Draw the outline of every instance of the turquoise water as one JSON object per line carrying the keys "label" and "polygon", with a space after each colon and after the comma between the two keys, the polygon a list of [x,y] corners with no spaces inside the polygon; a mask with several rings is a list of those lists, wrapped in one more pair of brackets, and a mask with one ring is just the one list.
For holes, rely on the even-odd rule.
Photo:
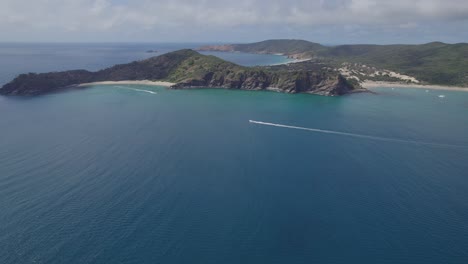
{"label": "turquoise water", "polygon": [[[358,94],[336,98],[306,95],[224,90],[168,90],[161,87],[139,86],[98,86],[91,88],[32,98],[0,98],[0,246],[0,263],[374,263],[468,263],[468,250],[468,93],[403,89],[375,89],[379,94]],[[402,142],[398,143],[253,124],[249,120],[406,140],[449,144],[454,146],[435,146]]]}

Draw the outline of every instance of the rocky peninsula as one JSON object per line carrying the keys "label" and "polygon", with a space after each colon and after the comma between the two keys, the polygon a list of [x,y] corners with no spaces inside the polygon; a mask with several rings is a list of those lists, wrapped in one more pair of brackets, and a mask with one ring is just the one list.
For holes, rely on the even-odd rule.
{"label": "rocky peninsula", "polygon": [[171,83],[171,89],[198,88],[221,88],[251,90],[271,90],[289,93],[307,93],[330,96],[342,95],[354,92],[365,91],[358,83],[348,79],[339,72],[312,62],[304,64],[294,68],[282,65],[261,67],[244,67],[223,60],[217,57],[204,55],[192,50],[186,49],[165,54],[140,61],[117,65],[109,68],[94,72],[83,70],[76,70],[59,72],[22,74],[0,89],[0,94],[5,95],[29,96],[45,94],[75,87],[81,87],[85,84],[98,82],[121,81],[154,81]]}

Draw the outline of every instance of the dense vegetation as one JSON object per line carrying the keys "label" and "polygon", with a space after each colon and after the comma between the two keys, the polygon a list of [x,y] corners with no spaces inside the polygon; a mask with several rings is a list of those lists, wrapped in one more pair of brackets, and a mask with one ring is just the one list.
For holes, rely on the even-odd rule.
{"label": "dense vegetation", "polygon": [[[270,40],[249,44],[233,44],[231,48],[235,51],[258,53],[282,53],[288,55],[295,55],[300,58],[311,58],[324,60],[328,64],[338,68],[343,63],[356,63],[368,65],[380,69],[385,69],[412,76],[425,83],[431,84],[452,85],[468,86],[468,44],[464,43],[454,44],[448,44],[439,42],[435,42],[419,45],[344,45],[328,47],[315,43],[302,40]],[[212,45],[211,50],[215,50]]]}
{"label": "dense vegetation", "polygon": [[21,75],[0,89],[0,94],[11,95],[37,95],[62,89],[74,85],[92,82],[105,81],[140,80],[167,81],[175,83],[174,88],[201,87],[215,87],[237,89],[253,89],[258,90],[269,89],[292,93],[304,92],[325,95],[341,95],[356,90],[359,86],[348,81],[336,71],[325,69],[320,65],[311,64],[307,67],[304,63],[301,68],[290,68],[285,66],[267,67],[244,67],[223,60],[214,56],[208,56],[200,54],[192,50],[181,50],[144,60],[115,66],[96,72],[81,70],[36,74],[32,73]]}
{"label": "dense vegetation", "polygon": [[448,44],[436,42],[420,45],[348,45],[332,47],[318,55],[329,57],[344,62],[357,62],[395,71],[412,76],[428,83],[454,85],[468,85],[468,44]]}
{"label": "dense vegetation", "polygon": [[292,54],[296,54],[308,52],[315,52],[324,51],[328,48],[317,43],[310,42],[302,40],[288,40],[282,39],[280,40],[270,40],[249,44],[237,44],[233,45],[235,50],[237,51],[255,53],[279,53],[288,55]]}

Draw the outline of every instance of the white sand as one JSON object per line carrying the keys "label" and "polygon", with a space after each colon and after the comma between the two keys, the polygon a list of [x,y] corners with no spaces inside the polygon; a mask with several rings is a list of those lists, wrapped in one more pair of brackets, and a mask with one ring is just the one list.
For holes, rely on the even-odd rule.
{"label": "white sand", "polygon": [[414,88],[423,89],[442,90],[463,91],[468,91],[468,87],[447,86],[435,85],[426,85],[414,84],[398,83],[374,81],[365,81],[360,84],[365,88],[369,89],[376,88]]}
{"label": "white sand", "polygon": [[313,59],[294,59],[290,61],[287,61],[279,63],[272,64],[268,65],[263,65],[267,67],[270,66],[274,66],[285,65],[297,63],[304,62],[312,60]]}
{"label": "white sand", "polygon": [[286,63],[288,64],[293,63],[297,63],[304,62],[312,60],[311,58],[308,58],[304,59],[294,59],[293,61]]}
{"label": "white sand", "polygon": [[96,82],[79,84],[78,86],[81,87],[85,86],[102,85],[145,85],[158,86],[162,86],[169,87],[175,85],[175,83],[160,81],[140,80],[135,81],[133,80],[126,80],[122,81],[108,81]]}

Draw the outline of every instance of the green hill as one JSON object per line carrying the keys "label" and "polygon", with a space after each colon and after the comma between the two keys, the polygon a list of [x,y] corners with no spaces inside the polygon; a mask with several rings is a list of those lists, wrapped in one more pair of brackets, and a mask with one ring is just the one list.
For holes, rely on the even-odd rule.
{"label": "green hill", "polygon": [[9,95],[37,95],[60,90],[72,86],[85,83],[104,81],[140,80],[167,81],[175,83],[173,88],[206,87],[254,90],[272,90],[291,93],[303,92],[324,95],[340,95],[359,90],[360,86],[345,78],[338,72],[323,68],[319,65],[294,69],[282,66],[270,67],[244,67],[223,60],[214,56],[206,56],[192,50],[180,50],[156,57],[131,63],[118,65],[96,72],[81,70],[35,74],[36,73],[22,74],[0,89],[0,94]]}
{"label": "green hill", "polygon": [[[398,73],[414,77],[424,83],[431,84],[449,85],[468,86],[468,44],[464,43],[454,44],[448,44],[439,42],[435,42],[419,45],[343,45],[328,47],[315,43],[302,40],[270,40],[266,41],[248,44],[244,44],[222,45],[231,48],[223,51],[233,51],[257,53],[279,53],[288,55],[297,58],[308,58],[321,61],[335,68],[339,68],[344,64],[353,67],[351,70],[360,71],[364,65],[380,70],[389,70]],[[218,46],[204,46],[201,50],[220,50]],[[387,80],[385,76],[381,76],[381,80]],[[372,79],[380,78],[374,76]],[[366,77],[364,74],[359,77]]]}
{"label": "green hill", "polygon": [[332,47],[320,53],[319,56],[330,58],[342,62],[356,62],[394,71],[415,77],[420,80],[431,84],[454,85],[468,85],[468,44],[448,44],[436,42],[420,45],[347,45]]}
{"label": "green hill", "polygon": [[296,54],[308,52],[315,52],[324,51],[328,49],[320,44],[302,40],[294,40],[280,39],[278,40],[268,40],[260,42],[248,44],[235,44],[234,46],[237,51],[255,53],[279,53],[288,55],[291,54]]}

